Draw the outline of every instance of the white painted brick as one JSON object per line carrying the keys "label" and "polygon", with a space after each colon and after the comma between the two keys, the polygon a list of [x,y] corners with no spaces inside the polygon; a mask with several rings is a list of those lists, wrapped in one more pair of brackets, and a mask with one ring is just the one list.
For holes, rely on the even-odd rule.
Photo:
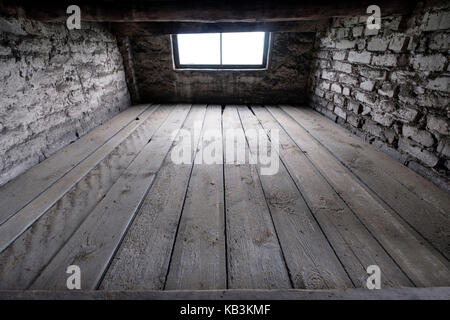
{"label": "white painted brick", "polygon": [[431,130],[434,130],[444,135],[450,135],[450,120],[441,118],[433,115],[428,115],[427,118],[427,128]]}
{"label": "white painted brick", "polygon": [[388,39],[378,38],[373,38],[369,40],[367,44],[367,49],[370,51],[377,51],[382,52],[386,51],[389,43],[389,41]]}
{"label": "white painted brick", "polygon": [[338,49],[350,49],[355,47],[356,41],[352,40],[342,39],[344,40],[340,40],[335,43],[335,48]]}
{"label": "white painted brick", "polygon": [[357,91],[355,96],[356,100],[360,101],[361,102],[365,103],[369,105],[374,105],[374,104],[376,100],[373,96],[369,95],[369,94],[358,91]]}
{"label": "white painted brick", "polygon": [[426,86],[427,89],[435,90],[440,91],[446,92],[450,92],[450,77],[440,77],[430,80]]}
{"label": "white painted brick", "polygon": [[420,130],[417,128],[412,126],[406,125],[404,125],[402,129],[402,135],[407,138],[410,138],[415,141],[426,147],[430,147],[434,144],[434,140],[431,134],[428,132],[424,130]]}
{"label": "white painted brick", "polygon": [[335,80],[336,78],[336,73],[334,72],[328,72],[330,71],[323,70],[322,73],[322,79],[331,80]]}
{"label": "white painted brick", "polygon": [[408,46],[409,41],[409,37],[408,37],[404,35],[396,35],[390,40],[389,45],[389,49],[395,52],[402,52],[406,50]]}
{"label": "white painted brick", "polygon": [[336,51],[334,52],[333,53],[333,60],[345,60],[347,55],[347,52],[345,51]]}
{"label": "white painted brick", "polygon": [[352,65],[348,63],[338,62],[340,61],[335,61],[333,65],[333,67],[335,70],[347,73],[352,73]]}
{"label": "white painted brick", "polygon": [[360,83],[360,88],[366,91],[372,91],[375,85],[375,82],[370,80],[365,80]]}
{"label": "white painted brick", "polygon": [[348,60],[349,62],[358,63],[369,64],[372,56],[372,54],[368,52],[365,52],[359,53],[355,51],[350,51],[349,53]]}
{"label": "white painted brick", "polygon": [[428,71],[442,71],[446,62],[446,57],[441,54],[425,55],[419,54],[410,58],[410,63],[412,64],[413,68],[417,70]]}
{"label": "white painted brick", "polygon": [[334,113],[339,116],[339,117],[345,119],[343,120],[347,119],[347,115],[345,111],[339,107],[337,105],[334,110]]}
{"label": "white painted brick", "polygon": [[331,91],[333,91],[340,94],[342,91],[342,89],[340,85],[335,83],[334,82],[331,86]]}
{"label": "white painted brick", "polygon": [[374,55],[372,59],[372,64],[378,66],[385,66],[389,67],[396,66],[397,64],[397,56],[393,54],[384,54],[382,55]]}
{"label": "white painted brick", "polygon": [[435,12],[431,13],[427,12],[424,16],[423,21],[421,25],[421,27],[424,31],[428,31],[441,30],[450,29],[450,11],[441,11],[439,12]]}
{"label": "white painted brick", "polygon": [[439,159],[436,155],[432,153],[425,149],[419,147],[406,138],[400,138],[399,141],[399,149],[404,151],[423,162],[426,165],[430,167],[434,167],[438,163]]}

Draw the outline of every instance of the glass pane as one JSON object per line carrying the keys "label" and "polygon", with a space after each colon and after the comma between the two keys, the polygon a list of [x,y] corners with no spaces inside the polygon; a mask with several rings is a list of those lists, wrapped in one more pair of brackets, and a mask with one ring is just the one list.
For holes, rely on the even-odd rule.
{"label": "glass pane", "polygon": [[243,33],[222,33],[222,63],[225,64],[250,65],[261,65],[263,62],[264,40],[265,32],[245,32]]}
{"label": "glass pane", "polygon": [[179,64],[220,64],[220,33],[207,33],[205,34],[181,34],[177,35],[179,59]]}

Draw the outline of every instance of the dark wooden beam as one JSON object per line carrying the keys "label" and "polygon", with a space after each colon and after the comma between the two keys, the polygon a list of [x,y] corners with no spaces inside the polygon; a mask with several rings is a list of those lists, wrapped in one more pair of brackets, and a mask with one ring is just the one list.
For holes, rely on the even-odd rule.
{"label": "dark wooden beam", "polygon": [[145,22],[111,23],[111,28],[117,35],[128,36],[145,36],[155,34],[170,34],[193,33],[239,32],[250,32],[254,31],[275,32],[291,32],[314,33],[325,29],[329,23],[329,19],[324,19],[320,20],[289,21],[275,22],[238,22],[232,23],[228,22],[216,23],[180,22]]}
{"label": "dark wooden beam", "polygon": [[[315,20],[333,17],[354,16],[360,16],[367,15],[366,10],[369,5],[373,4],[373,0],[353,0],[347,1],[325,0],[311,0],[292,2],[268,0],[254,1],[223,1],[217,2],[203,1],[192,3],[188,1],[131,1],[78,1],[81,11],[81,17],[83,21],[136,22],[167,22],[171,21],[186,22],[257,22]],[[3,13],[10,14],[21,14],[27,18],[44,21],[63,21],[67,20],[66,8],[73,1],[62,1],[48,3],[44,1],[4,0],[2,8]],[[402,14],[413,6],[415,1],[401,0],[377,0],[376,4],[380,6],[382,15]]]}

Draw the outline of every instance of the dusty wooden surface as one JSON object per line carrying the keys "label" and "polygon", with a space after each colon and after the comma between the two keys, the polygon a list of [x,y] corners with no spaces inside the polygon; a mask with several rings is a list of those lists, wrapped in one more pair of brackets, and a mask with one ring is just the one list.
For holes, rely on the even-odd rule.
{"label": "dusty wooden surface", "polygon": [[224,290],[201,290],[193,291],[189,290],[149,291],[84,291],[80,290],[66,291],[0,291],[0,300],[19,300],[23,299],[32,300],[53,300],[58,299],[69,300],[73,299],[82,300],[154,300],[384,300],[450,300],[450,287],[432,287],[430,288],[391,288],[376,290],[371,290],[359,288],[340,290],[300,290],[292,289],[288,290],[284,289],[260,290],[238,290],[234,289]]}
{"label": "dusty wooden surface", "polygon": [[[411,299],[448,298],[448,288],[436,288],[450,285],[448,218],[450,199],[447,193],[311,110],[288,107],[262,106],[163,105],[135,108],[112,120],[115,125],[96,128],[94,135],[76,148],[68,147],[10,183],[14,195],[0,189],[1,202],[14,208],[1,216],[7,218],[0,226],[0,290],[47,289],[51,291],[0,291],[0,299],[28,298],[139,299],[289,299]],[[257,135],[252,134],[252,130],[270,138],[278,129],[280,148],[270,150],[279,167],[273,174],[263,174],[265,164],[248,162],[250,156],[260,155]],[[99,291],[65,292],[68,265],[80,265],[82,289]],[[226,137],[229,128],[245,139],[235,147],[246,154],[245,162],[233,163]],[[365,288],[368,266],[374,264],[381,268],[381,291],[351,288]],[[180,164],[173,161],[171,153],[188,144],[191,157],[187,163]],[[212,151],[217,162],[205,163],[202,155]],[[428,289],[387,289],[416,286]],[[24,177],[37,177],[31,184]],[[231,289],[273,289],[269,290],[235,290]],[[287,290],[292,288],[316,290]]]}

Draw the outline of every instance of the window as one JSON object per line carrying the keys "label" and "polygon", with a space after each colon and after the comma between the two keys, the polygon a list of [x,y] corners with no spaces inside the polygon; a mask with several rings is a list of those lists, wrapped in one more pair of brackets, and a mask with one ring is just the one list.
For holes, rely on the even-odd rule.
{"label": "window", "polygon": [[184,34],[172,35],[172,39],[174,64],[176,69],[264,69],[267,67],[269,40],[269,34],[264,32],[241,32],[237,33],[214,33]]}

